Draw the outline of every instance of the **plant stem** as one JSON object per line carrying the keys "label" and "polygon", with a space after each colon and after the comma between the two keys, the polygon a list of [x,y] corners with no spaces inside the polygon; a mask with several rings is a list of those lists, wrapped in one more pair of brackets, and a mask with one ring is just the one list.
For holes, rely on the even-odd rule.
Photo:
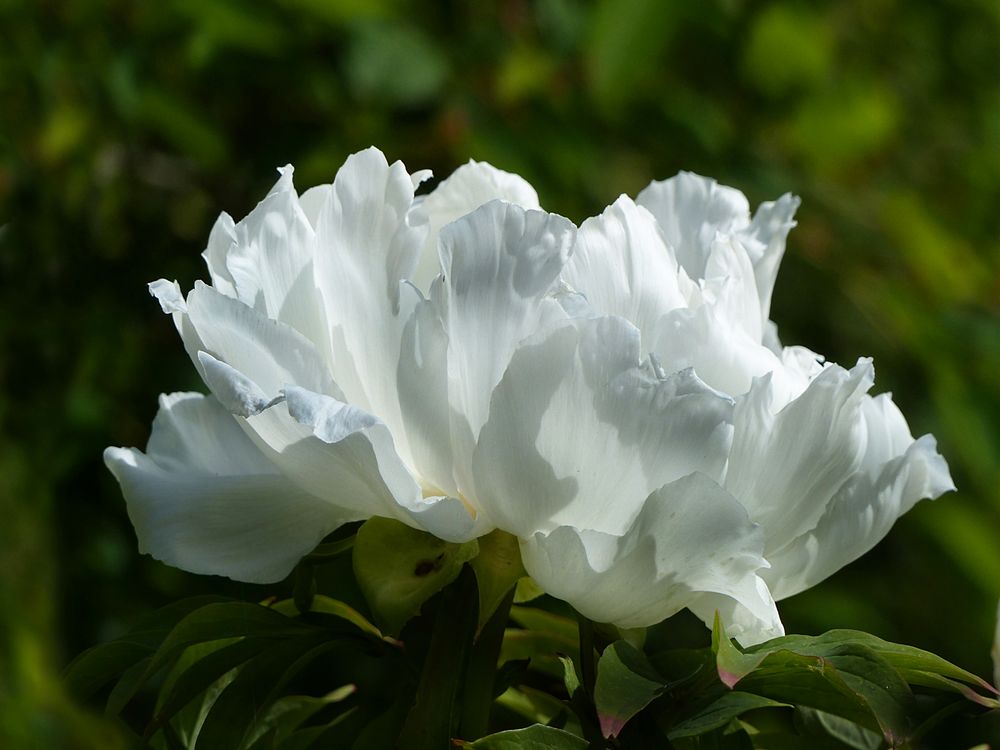
{"label": "plant stem", "polygon": [[580,651],[580,660],[582,685],[587,695],[592,697],[596,681],[596,672],[594,656],[594,634],[593,623],[582,615],[578,615],[578,620]]}
{"label": "plant stem", "polygon": [[515,591],[513,586],[490,619],[484,626],[474,644],[469,661],[462,698],[462,714],[458,737],[470,741],[475,740],[489,733],[489,719],[494,700],[494,690],[498,659]]}
{"label": "plant stem", "polygon": [[477,591],[475,577],[470,567],[466,566],[455,582],[445,588],[438,603],[429,647],[422,671],[415,701],[404,724],[397,746],[409,750],[445,750],[450,747],[450,739],[456,735],[460,714],[459,706],[463,679],[469,662],[477,620]]}

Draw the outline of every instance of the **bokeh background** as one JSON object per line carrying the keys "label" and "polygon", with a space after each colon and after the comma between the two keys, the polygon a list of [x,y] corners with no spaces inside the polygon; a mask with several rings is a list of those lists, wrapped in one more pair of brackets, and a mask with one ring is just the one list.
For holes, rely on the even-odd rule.
{"label": "bokeh background", "polygon": [[[104,445],[144,445],[159,392],[200,387],[168,320],[146,293],[145,282],[165,275],[186,287],[205,275],[199,256],[218,211],[244,216],[275,180],[275,167],[292,161],[299,188],[330,181],[347,154],[374,143],[412,168],[431,167],[441,177],[472,156],[524,175],[537,187],[544,206],[580,222],[619,196],[688,168],[746,191],[753,205],[792,190],[804,198],[776,290],[773,312],[785,343],[802,343],[844,364],[874,355],[878,391],[892,390],[916,434],[935,433],[960,490],[914,509],[874,552],[781,608],[790,631],[817,633],[832,627],[856,627],[932,650],[987,676],[1000,578],[1000,8],[996,0],[855,0],[850,2],[601,0],[332,0],[105,2],[82,0],[0,1],[0,747],[127,747],[117,727],[69,701],[59,686],[61,668],[79,650],[121,632],[140,612],[196,591],[253,594],[226,580],[190,577],[139,555],[119,491],[100,461]],[[956,718],[954,748],[982,740],[986,722]]]}

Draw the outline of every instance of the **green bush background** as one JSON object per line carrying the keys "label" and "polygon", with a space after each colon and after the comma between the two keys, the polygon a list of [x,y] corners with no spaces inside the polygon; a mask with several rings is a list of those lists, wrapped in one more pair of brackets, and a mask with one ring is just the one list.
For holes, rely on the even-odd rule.
{"label": "green bush background", "polygon": [[[994,0],[803,2],[612,0],[489,1],[327,0],[125,2],[0,0],[0,744],[4,747],[125,747],[115,726],[71,704],[59,687],[59,671],[76,652],[121,631],[140,612],[197,590],[256,596],[256,592],[224,580],[190,577],[139,555],[117,486],[100,462],[104,445],[144,445],[160,391],[200,388],[171,326],[145,291],[145,282],[165,275],[187,288],[204,274],[199,255],[218,211],[244,216],[275,179],[274,167],[293,162],[299,187],[330,181],[346,154],[374,143],[412,168],[431,167],[441,177],[472,156],[522,174],[537,187],[544,206],[580,222],[619,196],[685,168],[744,189],[753,204],[791,190],[803,197],[772,310],[786,343],[802,343],[845,365],[864,354],[876,357],[878,391],[892,390],[916,434],[935,433],[960,491],[916,508],[875,551],[811,591],[781,605],[789,630],[814,634],[831,627],[853,627],[928,648],[986,676],[1000,581],[1000,5]],[[985,730],[975,720],[956,730],[973,741]]]}

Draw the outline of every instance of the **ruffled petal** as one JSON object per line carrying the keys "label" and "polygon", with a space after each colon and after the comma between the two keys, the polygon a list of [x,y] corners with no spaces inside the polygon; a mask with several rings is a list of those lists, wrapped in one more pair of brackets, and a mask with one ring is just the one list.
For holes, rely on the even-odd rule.
{"label": "ruffled petal", "polygon": [[637,203],[651,212],[661,227],[669,244],[674,248],[678,261],[692,279],[703,279],[710,250],[717,233],[728,233],[748,227],[750,222],[749,204],[742,192],[719,184],[714,180],[688,172],[681,172],[676,176],[663,181],[654,181],[637,195]]}
{"label": "ruffled petal", "polygon": [[[374,515],[397,516],[401,507],[413,502],[420,492],[395,451],[391,437],[381,455],[373,445],[372,431],[388,435],[384,423],[365,409],[348,404],[312,344],[288,325],[269,319],[239,301],[221,295],[212,288],[197,284],[187,300],[187,313],[182,316],[186,344],[212,393],[234,414],[242,418],[238,423],[259,449],[289,480],[311,493],[365,518]],[[328,399],[325,411],[306,409],[303,394],[313,394],[313,399]]]}
{"label": "ruffled petal", "polygon": [[704,385],[690,370],[666,375],[650,362],[640,367],[638,330],[622,318],[572,320],[521,344],[493,395],[489,421],[482,430],[474,459],[476,497],[499,527],[523,537],[563,525],[620,535],[629,527],[648,495],[661,486],[696,470],[719,480],[730,448],[732,401]]}
{"label": "ruffled petal", "polygon": [[332,357],[326,316],[315,283],[313,266],[316,247],[315,232],[301,208],[292,181],[293,170],[290,165],[279,170],[281,177],[271,191],[246,218],[234,226],[235,240],[226,258],[226,265],[234,282],[237,298],[270,318],[289,325],[310,340],[329,362]]}
{"label": "ruffled petal", "polygon": [[796,224],[793,218],[801,199],[790,194],[785,194],[776,201],[764,202],[758,206],[750,226],[739,232],[738,236],[749,253],[753,266],[760,303],[761,317],[762,323],[768,320],[773,289],[781,259],[784,255],[786,239],[789,232]]}
{"label": "ruffled petal", "polygon": [[202,254],[209,272],[212,285],[221,293],[231,297],[237,297],[235,282],[227,266],[226,260],[229,251],[236,242],[235,220],[226,212],[222,212],[217,219],[211,230],[206,248]]}
{"label": "ruffled petal", "polygon": [[321,451],[329,463],[356,467],[350,479],[368,486],[354,490],[354,494],[370,497],[371,514],[395,518],[448,541],[464,542],[491,530],[484,518],[478,518],[459,498],[446,496],[425,496],[396,452],[391,434],[386,426],[375,417],[336,399],[291,386],[284,392],[289,416],[309,429],[315,441],[308,441],[301,447]]}
{"label": "ruffled petal", "polygon": [[452,440],[459,491],[466,492],[471,479],[467,474],[475,441],[488,416],[490,396],[519,342],[552,320],[565,318],[562,308],[550,295],[568,256],[576,231],[572,223],[562,217],[494,200],[445,228],[441,234],[441,255],[446,277],[435,282],[430,297],[448,338],[447,375]]}
{"label": "ruffled petal", "polygon": [[757,380],[749,393],[737,403],[733,444],[725,486],[747,509],[754,521],[763,525],[767,536],[766,556],[815,525],[844,481],[861,467],[868,439],[862,409],[866,391],[873,385],[874,373],[870,360],[862,360],[849,372],[836,365],[829,366],[814,379],[802,395],[775,413],[774,393],[768,376]]}
{"label": "ruffled petal", "polygon": [[780,358],[769,349],[751,338],[744,329],[731,324],[720,307],[706,302],[695,307],[678,309],[667,313],[659,323],[651,348],[660,359],[665,369],[671,371],[691,368],[710,386],[730,395],[737,396],[744,394],[750,389],[755,377],[771,374],[775,388],[785,393],[788,389]]}
{"label": "ruffled petal", "polygon": [[756,593],[749,590],[749,582],[744,584],[743,594],[739,598],[716,593],[699,594],[689,603],[688,608],[710,628],[714,627],[715,616],[718,612],[728,637],[737,639],[745,648],[785,635],[784,627],[778,616],[774,598],[765,580],[769,569],[765,566],[759,571],[758,576],[753,583],[756,587]]}
{"label": "ruffled petal", "polygon": [[753,345],[761,345],[763,338],[762,320],[760,316],[760,301],[752,264],[743,243],[730,235],[719,234],[711,243],[705,271],[705,287],[711,296],[721,324],[731,329],[742,331]]}
{"label": "ruffled petal", "polygon": [[861,414],[867,437],[867,448],[859,470],[846,480],[830,501],[815,527],[787,542],[768,556],[773,566],[765,575],[777,599],[784,598],[809,588],[867,552],[887,534],[897,519],[923,498],[934,499],[955,488],[945,461],[937,451],[935,439],[927,434],[914,442],[901,414],[888,396],[884,395],[863,400]]}
{"label": "ruffled petal", "polygon": [[761,531],[751,523],[741,505],[710,479],[695,473],[658,489],[647,498],[639,514],[621,536],[561,526],[548,533],[537,533],[521,542],[522,559],[529,574],[547,593],[566,601],[588,618],[627,627],[644,627],[659,622],[711,593],[740,604],[766,626],[781,628],[775,605],[756,572],[767,564],[761,554],[763,543]]}
{"label": "ruffled petal", "polygon": [[428,217],[429,233],[412,279],[417,288],[425,292],[429,290],[432,280],[442,272],[438,249],[439,232],[442,228],[492,200],[499,199],[530,209],[540,209],[537,193],[529,183],[519,176],[496,168],[487,163],[471,161],[457,169],[420,202],[421,209]]}
{"label": "ruffled petal", "polygon": [[[274,398],[285,385],[290,383],[315,391],[339,396],[341,392],[331,376],[327,363],[309,340],[290,326],[268,318],[240,301],[224,296],[213,288],[197,282],[187,298],[186,313],[190,326],[182,328],[182,336],[196,366],[204,374],[203,359],[198,352],[203,351],[237,371],[254,383],[268,399]],[[210,388],[219,384],[218,378],[209,383],[206,377],[206,383]]]}
{"label": "ruffled petal", "polygon": [[285,478],[245,435],[236,422],[213,398],[191,393],[179,393],[161,397],[161,405],[146,452],[123,448],[107,448],[104,460],[121,485],[141,550],[168,564],[195,573],[222,575],[240,581],[267,583],[281,580],[327,533],[357,516],[303,490]]}
{"label": "ruffled petal", "polygon": [[317,242],[315,274],[330,326],[333,375],[348,401],[380,417],[400,439],[400,451],[409,456],[402,431],[396,379],[402,332],[411,310],[401,310],[401,280],[411,277],[427,234],[426,218],[413,208],[414,184],[401,161],[389,165],[380,150],[371,148],[348,157],[329,188],[309,194],[307,217],[314,213]]}
{"label": "ruffled petal", "polygon": [[433,494],[457,495],[459,491],[455,478],[448,385],[448,337],[436,307],[432,301],[426,300],[417,304],[407,323],[402,336],[399,367],[397,376],[403,425],[417,472],[424,491]]}
{"label": "ruffled petal", "polygon": [[642,333],[645,350],[650,349],[660,320],[668,311],[687,306],[696,287],[679,266],[656,221],[649,212],[633,203],[627,196],[622,196],[599,216],[586,220],[579,229],[573,253],[563,272],[563,278],[573,290],[584,295],[591,308],[599,314],[621,316],[632,322]]}

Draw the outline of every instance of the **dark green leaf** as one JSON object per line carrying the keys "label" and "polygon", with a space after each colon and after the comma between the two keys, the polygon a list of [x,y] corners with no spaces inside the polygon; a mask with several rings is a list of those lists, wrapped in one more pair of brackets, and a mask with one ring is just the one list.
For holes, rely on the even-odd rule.
{"label": "dark green leaf", "polygon": [[509,628],[505,631],[500,653],[499,663],[502,665],[510,661],[530,660],[532,669],[540,671],[560,680],[563,674],[562,668],[557,659],[557,654],[573,652],[572,644],[568,644],[563,639],[549,634],[526,630]]}
{"label": "dark green leaf", "polygon": [[147,675],[151,675],[176,658],[185,649],[194,644],[228,638],[247,636],[270,638],[290,638],[320,632],[319,628],[285,616],[265,606],[242,602],[228,602],[207,605],[189,614],[175,626],[157,650],[149,666]]}
{"label": "dark green leaf", "polygon": [[788,707],[789,704],[776,701],[757,695],[736,691],[725,694],[705,708],[675,725],[668,734],[670,740],[697,736],[725,726],[733,719],[748,711],[764,708]]}
{"label": "dark green leaf", "polygon": [[399,734],[407,715],[411,698],[409,696],[398,698],[391,707],[366,724],[358,733],[356,738],[351,746],[351,750],[382,750],[396,746]]}
{"label": "dark green leaf", "polygon": [[879,734],[838,716],[822,711],[805,707],[799,707],[796,712],[801,725],[808,732],[825,734],[853,750],[877,750],[882,747],[883,739]]}
{"label": "dark green leaf", "polygon": [[198,735],[196,749],[201,750],[237,746],[241,745],[285,686],[303,667],[337,643],[322,636],[308,636],[284,641],[244,664],[230,683],[221,692],[208,713]]}
{"label": "dark green leaf", "polygon": [[252,658],[273,643],[270,639],[252,638],[238,638],[207,642],[189,647],[175,664],[161,690],[154,721],[157,726],[165,722],[181,709],[200,695],[212,684],[232,669]]}
{"label": "dark green leaf", "polygon": [[326,724],[297,730],[275,746],[275,750],[325,750],[329,748],[351,747],[350,743],[357,737],[362,728],[360,708],[354,707],[342,713]]}
{"label": "dark green leaf", "polygon": [[510,619],[526,629],[508,628],[505,633],[500,655],[500,664],[513,660],[531,659],[533,668],[538,669],[558,679],[562,679],[563,670],[556,658],[556,654],[576,654],[579,649],[579,633],[577,624],[574,620],[539,609],[515,606],[510,609]]}
{"label": "dark green leaf", "polygon": [[529,721],[541,724],[548,724],[569,711],[568,706],[562,701],[548,693],[531,687],[523,685],[509,688],[497,698],[497,703]]}
{"label": "dark green leaf", "polygon": [[628,721],[662,693],[665,683],[641,652],[625,641],[617,641],[605,649],[598,663],[594,698],[602,732],[605,737],[616,737]]}
{"label": "dark green leaf", "polygon": [[1000,700],[980,694],[964,683],[946,677],[938,673],[904,669],[898,669],[899,673],[904,680],[911,685],[930,688],[960,694],[968,700],[990,709],[1000,708]]}
{"label": "dark green leaf", "polygon": [[670,683],[672,688],[680,686],[698,678],[714,682],[717,676],[714,656],[710,648],[700,649],[670,649],[646,655],[650,662],[662,677]]}
{"label": "dark green leaf", "polygon": [[536,724],[527,728],[500,732],[472,742],[458,742],[456,746],[472,750],[586,750],[589,744],[579,737],[562,730]]}
{"label": "dark green leaf", "polygon": [[751,692],[777,700],[826,711],[882,733],[892,747],[904,741],[912,730],[908,714],[912,707],[912,695],[907,684],[890,663],[859,639],[794,637],[776,639],[760,646],[752,652],[742,653],[724,634],[717,618],[713,634],[713,645],[716,651],[720,679],[730,688],[738,683],[742,691]]}
{"label": "dark green leaf", "polygon": [[571,645],[574,650],[578,647],[578,625],[575,620],[542,609],[520,606],[512,606],[510,612],[510,618],[519,625],[526,629],[549,634],[558,638]]}
{"label": "dark green leaf", "polygon": [[997,689],[978,676],[951,663],[936,654],[911,646],[886,641],[868,633],[854,630],[836,629],[815,637],[796,635],[782,637],[748,649],[748,653],[785,648],[803,653],[819,653],[824,647],[845,643],[857,643],[871,648],[895,668],[917,670],[937,673],[950,678],[976,685],[993,694],[998,694]]}
{"label": "dark green leaf", "polygon": [[528,669],[531,660],[527,660],[509,661],[500,666],[497,671],[494,681],[494,696],[497,697],[505,692],[507,689],[520,683]]}
{"label": "dark green leaf", "polygon": [[74,659],[67,669],[65,678],[70,691],[80,697],[87,697],[116,676],[120,675],[133,665],[152,654],[176,624],[189,613],[209,604],[226,601],[218,596],[203,596],[176,601],[141,618],[125,636],[87,650]]}
{"label": "dark green leaf", "polygon": [[838,715],[871,729],[881,731],[890,744],[901,741],[907,734],[906,701],[908,693],[900,694],[901,679],[871,651],[859,646],[845,646],[841,654],[824,657],[798,654],[788,651],[778,651],[767,656],[761,666],[740,681],[740,689],[782,701],[812,707]]}
{"label": "dark green leaf", "polygon": [[332,704],[341,702],[356,692],[355,685],[346,685],[320,697],[300,695],[287,696],[274,701],[266,711],[262,718],[256,722],[253,730],[246,741],[249,748],[257,744],[269,747],[280,743],[321,710]]}
{"label": "dark green leaf", "polygon": [[124,672],[110,692],[106,705],[105,712],[110,715],[117,715],[131,699],[143,682],[151,657],[146,657],[130,667]]}
{"label": "dark green leaf", "polygon": [[[312,598],[308,612],[316,614],[327,615],[349,622],[363,632],[375,638],[384,639],[381,631],[358,611],[346,603],[321,594],[315,594]],[[271,609],[291,617],[300,612],[291,598],[276,603],[270,606]]]}

